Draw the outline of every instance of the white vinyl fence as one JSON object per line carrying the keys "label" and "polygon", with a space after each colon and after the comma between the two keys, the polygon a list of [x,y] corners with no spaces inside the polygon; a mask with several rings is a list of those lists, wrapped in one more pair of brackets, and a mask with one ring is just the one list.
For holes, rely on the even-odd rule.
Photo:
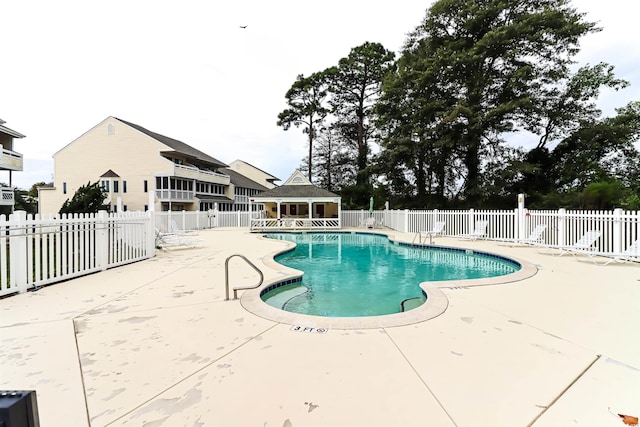
{"label": "white vinyl fence", "polygon": [[199,230],[213,227],[214,216],[212,211],[208,211],[204,212],[200,211],[181,211],[179,212],[163,211],[161,212],[154,212],[155,226],[160,232],[174,232],[182,230]]}
{"label": "white vinyl fence", "polygon": [[[500,211],[470,210],[439,211],[397,210],[374,211],[372,215],[378,224],[402,232],[410,234],[425,230],[431,230],[437,221],[445,221],[444,235],[451,236],[470,233],[474,228],[477,221],[488,221],[487,239],[494,240],[525,239],[539,224],[547,224],[542,243],[548,245],[568,246],[573,244],[588,231],[600,231],[600,237],[594,246],[596,252],[613,255],[622,252],[640,238],[640,212],[618,209],[611,211],[570,211],[563,209],[550,211],[519,209]],[[369,211],[343,211],[342,223],[344,227],[361,227],[364,219],[370,216]]]}
{"label": "white vinyl fence", "polygon": [[[198,230],[215,227],[249,228],[250,212],[123,212],[115,214],[75,215],[28,216],[21,210],[7,217],[0,215],[0,290],[0,296],[26,291],[41,286],[152,257],[155,253],[156,232],[178,232],[182,230]],[[542,244],[564,246],[573,245],[585,232],[595,230],[601,234],[593,250],[603,254],[615,255],[625,250],[640,238],[640,213],[617,209],[613,211],[569,211],[562,209],[554,211],[528,210],[521,207],[513,210],[496,211],[482,210],[414,210],[354,211],[342,211],[342,228],[363,227],[369,217],[375,218],[377,225],[410,234],[432,229],[436,221],[445,221],[444,235],[451,236],[470,233],[479,220],[488,221],[487,238],[492,240],[525,239],[538,224],[547,224]]]}
{"label": "white vinyl fence", "polygon": [[0,215],[0,290],[0,296],[33,289],[45,285],[151,257],[155,252],[155,236],[152,217],[145,213],[130,213],[108,214],[104,212],[88,215],[52,215],[44,217],[26,215],[24,211],[18,211],[8,217]]}
{"label": "white vinyl fence", "polygon": [[248,211],[244,212],[240,211],[232,212],[224,212],[216,211],[212,213],[212,227],[234,227],[249,228],[251,215]]}

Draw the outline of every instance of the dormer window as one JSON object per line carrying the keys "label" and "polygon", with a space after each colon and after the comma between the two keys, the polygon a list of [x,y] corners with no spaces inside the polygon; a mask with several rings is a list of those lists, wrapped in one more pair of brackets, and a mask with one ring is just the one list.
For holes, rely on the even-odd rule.
{"label": "dormer window", "polygon": [[[100,185],[104,191],[108,193],[112,190],[117,193],[119,190],[119,177],[113,170],[109,170],[102,175],[101,176]],[[110,186],[113,181],[113,187]]]}

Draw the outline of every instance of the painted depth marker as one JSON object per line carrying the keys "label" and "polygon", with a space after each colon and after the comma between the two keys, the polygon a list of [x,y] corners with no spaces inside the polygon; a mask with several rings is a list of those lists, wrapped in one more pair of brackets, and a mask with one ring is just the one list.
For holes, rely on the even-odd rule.
{"label": "painted depth marker", "polygon": [[324,334],[328,332],[328,328],[318,328],[308,327],[297,325],[293,325],[290,330],[293,331],[298,332],[311,333]]}

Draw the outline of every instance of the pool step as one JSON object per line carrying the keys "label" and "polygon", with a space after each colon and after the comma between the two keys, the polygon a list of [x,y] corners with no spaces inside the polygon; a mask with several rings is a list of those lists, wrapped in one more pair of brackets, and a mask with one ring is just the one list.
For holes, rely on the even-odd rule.
{"label": "pool step", "polygon": [[273,307],[280,309],[283,309],[286,303],[291,299],[306,293],[310,290],[307,286],[296,284],[290,284],[292,285],[283,286],[269,293],[269,298],[263,301]]}
{"label": "pool step", "polygon": [[420,306],[426,302],[426,299],[423,295],[422,297],[418,297],[410,298],[403,300],[401,304],[401,311],[403,312],[411,310]]}

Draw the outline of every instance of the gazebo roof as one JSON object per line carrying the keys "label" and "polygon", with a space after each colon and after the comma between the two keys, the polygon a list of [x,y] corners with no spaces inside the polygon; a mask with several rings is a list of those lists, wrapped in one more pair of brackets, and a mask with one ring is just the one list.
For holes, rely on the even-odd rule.
{"label": "gazebo roof", "polygon": [[281,186],[261,193],[255,196],[257,198],[299,198],[303,197],[314,198],[334,198],[341,197],[336,194],[312,185],[297,185],[293,186]]}
{"label": "gazebo roof", "polygon": [[281,186],[265,191],[253,197],[261,200],[268,199],[279,199],[294,198],[298,199],[303,198],[340,198],[340,196],[327,190],[318,187],[314,185],[299,171],[295,171],[293,175]]}

